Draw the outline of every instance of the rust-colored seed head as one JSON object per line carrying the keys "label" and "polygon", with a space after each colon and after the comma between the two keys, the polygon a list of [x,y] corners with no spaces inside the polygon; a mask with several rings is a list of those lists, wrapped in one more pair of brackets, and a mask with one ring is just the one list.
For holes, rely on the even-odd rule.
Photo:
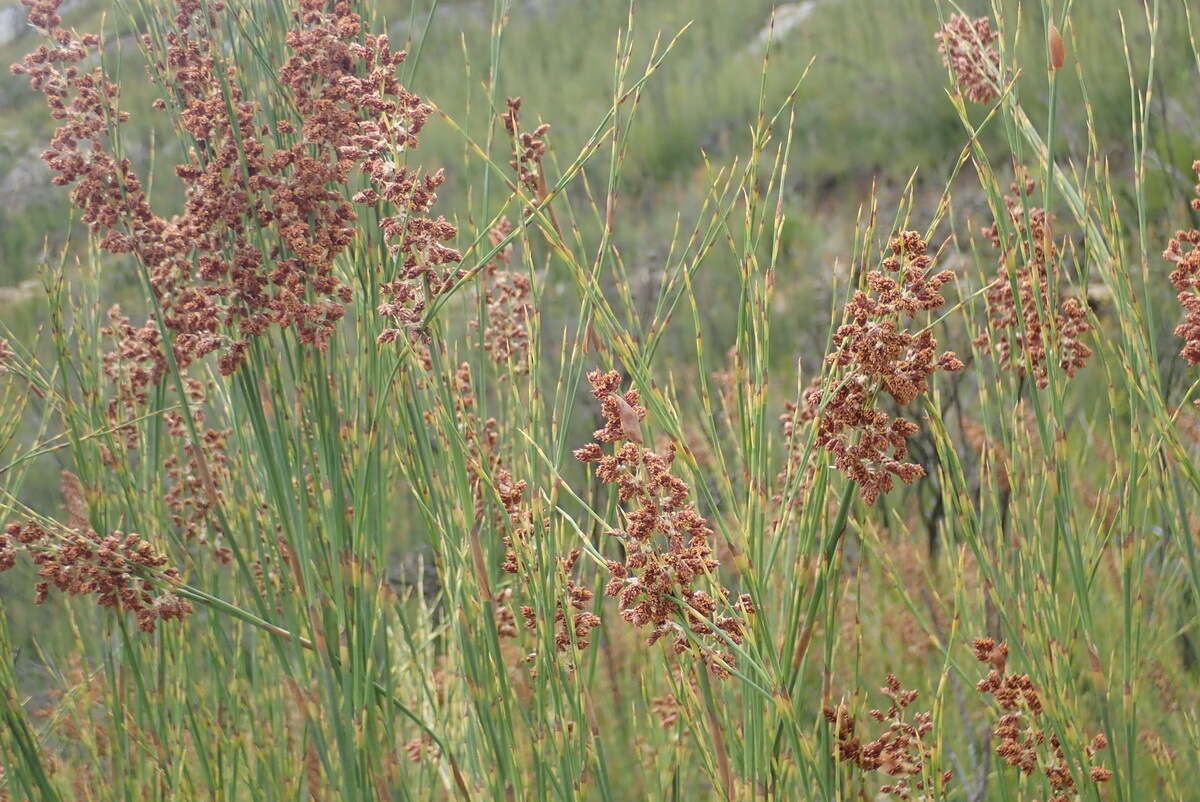
{"label": "rust-colored seed head", "polygon": [[953,14],[935,35],[943,62],[954,74],[960,88],[969,100],[982,104],[989,103],[998,97],[998,86],[1001,80],[1000,59],[999,54],[991,45],[998,37],[987,17],[981,17],[973,21],[963,15]]}
{"label": "rust-colored seed head", "polygon": [[[516,374],[523,375],[529,372],[530,325],[537,312],[529,300],[533,288],[528,274],[508,269],[512,256],[513,246],[509,244],[498,251],[483,271],[485,288],[486,316],[483,333],[483,346],[495,363],[511,367]],[[512,224],[503,217],[489,232],[488,237],[494,248],[498,246],[512,233]],[[501,373],[500,380],[506,380],[508,375]],[[477,328],[477,323],[473,320],[470,325]]]}
{"label": "rust-colored seed head", "polygon": [[[1058,364],[1068,378],[1072,378],[1084,367],[1093,350],[1080,339],[1091,331],[1085,306],[1075,298],[1064,298],[1056,311],[1051,279],[1060,273],[1060,254],[1052,235],[1052,218],[1041,208],[1028,206],[1027,201],[1035,190],[1034,181],[1027,179],[1012,183],[1011,194],[1004,196],[1007,216],[1016,234],[1006,240],[999,222],[982,230],[1000,252],[995,279],[988,285],[985,295],[991,330],[974,340],[977,347],[990,346],[1000,365],[1024,374],[1028,362],[1037,387],[1044,388],[1050,383],[1048,358],[1053,350],[1058,351]],[[1009,272],[1009,260],[1016,260],[1017,291],[1015,295]]]}
{"label": "rust-colored seed head", "polygon": [[[1038,690],[1028,674],[1007,674],[1008,646],[988,638],[981,638],[971,643],[977,661],[993,666],[987,676],[976,685],[978,691],[992,697],[1004,712],[995,721],[991,732],[997,743],[995,753],[1006,763],[1026,775],[1032,774],[1041,764],[1048,784],[1065,801],[1075,789],[1075,783],[1063,749],[1056,736],[1035,725],[1044,710]],[[1108,739],[1103,733],[1097,733],[1084,748],[1080,760],[1091,761],[1099,751],[1108,747]],[[1089,772],[1093,782],[1105,782],[1112,776],[1112,771],[1100,766],[1091,766]]]}
{"label": "rust-colored seed head", "polygon": [[509,162],[516,174],[518,183],[538,200],[542,200],[545,190],[542,163],[547,147],[544,137],[551,127],[548,123],[542,123],[532,131],[522,131],[520,121],[521,98],[507,98],[506,106],[507,110],[499,116],[505,130],[514,140],[514,158]]}
{"label": "rust-colored seed head", "polygon": [[[117,104],[119,91],[99,67],[83,68],[98,52],[99,38],[62,29],[57,0],[32,0],[28,20],[50,40],[12,68],[45,97],[58,126],[42,158],[54,173],[53,183],[65,187],[104,251],[135,256],[147,269],[167,327],[174,332],[175,359],[182,367],[217,351],[221,373],[232,374],[247,360],[250,342],[275,326],[294,331],[301,343],[324,349],[353,293],[334,269],[334,261],[357,236],[355,204],[389,203],[396,213],[381,220],[384,237],[402,269],[384,285],[382,313],[394,321],[379,337],[385,343],[419,326],[431,297],[448,291],[461,277],[458,252],[444,244],[456,236],[454,225],[427,217],[443,174],[420,175],[397,161],[395,153],[411,150],[433,108],[400,86],[395,75],[406,54],[392,50],[386,37],[363,37],[360,18],[347,3],[303,3],[284,39],[290,55],[277,72],[280,88],[299,119],[279,121],[276,140],[260,139],[268,119],[259,102],[243,96],[236,67],[208,32],[222,29],[223,5],[180,0],[161,53],[146,37],[154,81],[170,90],[155,106],[172,112],[197,145],[174,170],[187,191],[183,211],[167,218],[156,213],[130,162],[111,151],[110,131],[129,117]],[[144,337],[132,393],[158,378],[161,345]],[[347,199],[355,174],[366,180],[367,189]]]}
{"label": "rust-colored seed head", "polygon": [[[840,761],[850,764],[865,773],[878,771],[893,779],[879,788],[880,794],[897,797],[902,800],[912,799],[915,791],[918,798],[926,798],[926,780],[934,755],[933,738],[927,738],[933,730],[933,717],[928,711],[909,715],[908,709],[918,696],[916,691],[904,689],[894,674],[888,674],[881,692],[892,702],[886,711],[877,709],[869,711],[870,718],[886,726],[878,738],[864,744],[857,732],[857,722],[843,703],[826,707],[823,712],[826,720],[834,726],[835,744],[834,756]],[[945,786],[951,779],[951,772],[944,772],[928,784]]]}
{"label": "rust-colored seed head", "polygon": [[866,277],[867,291],[858,290],[846,306],[844,323],[836,331],[832,340],[836,348],[825,359],[833,369],[829,377],[806,391],[804,400],[810,409],[819,410],[816,444],[834,457],[836,467],[858,485],[864,502],[871,504],[893,487],[893,476],[908,484],[925,475],[921,465],[907,462],[907,439],[919,430],[915,423],[883,413],[875,403],[878,392],[887,392],[900,406],[909,404],[929,389],[928,379],[938,370],[953,372],[963,369],[963,364],[953,352],[937,353],[937,341],[928,327],[913,334],[900,326],[921,312],[936,309],[946,303],[940,289],[955,277],[952,271],[933,272],[933,259],[918,232],[908,231],[898,233],[889,243],[890,255],[882,261],[882,270],[871,271]]}
{"label": "rust-colored seed head", "polygon": [[[1186,341],[1179,354],[1192,365],[1200,364],[1200,228],[1177,231],[1163,254],[1164,259],[1176,265],[1170,274],[1170,280],[1178,292],[1178,301],[1186,316],[1175,330],[1175,335]],[[1193,208],[1200,212],[1200,197],[1196,197],[1192,202]],[[1200,159],[1192,164],[1194,171],[1200,176]],[[1196,193],[1200,196],[1200,186],[1196,186]]]}
{"label": "rust-colored seed head", "polygon": [[[476,494],[476,517],[484,516],[484,491],[487,473],[491,473],[491,489],[502,505],[507,522],[507,533],[502,537],[505,549],[501,569],[518,578],[517,590],[529,572],[521,555],[535,546],[531,542],[535,529],[533,512],[526,500],[527,481],[515,479],[510,471],[506,468],[497,447],[496,421],[492,418],[480,425],[474,412],[475,402],[469,364],[463,363],[456,372],[457,410],[461,430],[470,454],[469,469]],[[558,561],[563,579],[562,596],[554,602],[554,615],[540,617],[530,604],[519,605],[525,629],[535,631],[543,618],[553,629],[553,638],[557,652],[567,652],[572,646],[582,649],[590,645],[591,632],[601,624],[601,619],[588,609],[594,593],[573,574],[581,552],[574,550]],[[511,603],[515,593],[514,587],[508,587],[495,594],[497,633],[502,637],[516,638],[519,633]]]}
{"label": "rust-colored seed head", "polygon": [[[595,441],[574,451],[578,460],[592,465],[599,481],[616,486],[618,498],[632,509],[626,514],[626,531],[613,532],[624,544],[625,562],[608,562],[611,577],[604,594],[616,598],[622,619],[636,627],[649,630],[649,645],[668,637],[675,653],[698,651],[700,659],[718,679],[728,677],[735,660],[716,631],[738,644],[744,639],[745,617],[754,611],[753,601],[744,595],[736,598],[725,587],[715,586],[716,597],[697,587],[700,581],[713,575],[719,567],[711,544],[712,530],[690,501],[690,486],[670,471],[676,453],[673,444],[662,454],[642,446],[640,424],[647,414],[635,389],[620,393],[621,373],[595,370],[587,375],[594,396],[600,403],[605,426],[594,433]],[[602,444],[613,444],[613,454],[605,454]]]}
{"label": "rust-colored seed head", "polygon": [[14,523],[6,525],[0,537],[0,572],[13,567],[17,550],[23,550],[37,569],[38,582],[35,587],[35,603],[41,604],[48,598],[51,588],[71,595],[92,595],[99,605],[133,613],[141,630],[152,633],[157,622],[183,617],[192,612],[191,604],[168,590],[161,591],[148,579],[152,576],[172,583],[180,580],[178,570],[167,566],[168,560],[138,534],[115,531],[103,537],[91,529],[71,531],[51,531],[35,522]]}
{"label": "rust-colored seed head", "polygon": [[1065,49],[1062,37],[1056,25],[1052,22],[1049,27],[1048,34],[1049,71],[1054,72],[1061,68],[1065,61]]}

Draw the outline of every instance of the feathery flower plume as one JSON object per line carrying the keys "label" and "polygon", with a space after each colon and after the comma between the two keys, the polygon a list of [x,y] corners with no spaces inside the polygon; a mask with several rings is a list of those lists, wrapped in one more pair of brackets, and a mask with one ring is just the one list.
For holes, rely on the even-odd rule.
{"label": "feathery flower plume", "polygon": [[[617,371],[593,371],[587,375],[594,396],[600,403],[605,426],[594,433],[595,440],[573,452],[581,462],[594,464],[595,475],[604,483],[616,485],[619,499],[633,509],[624,514],[625,529],[614,533],[624,546],[625,562],[608,561],[611,577],[604,594],[617,599],[621,617],[635,627],[649,629],[649,645],[669,636],[678,655],[692,649],[688,631],[700,641],[700,658],[717,678],[725,678],[736,661],[716,632],[720,629],[734,644],[743,641],[746,615],[753,613],[755,607],[747,594],[731,600],[729,591],[718,585],[715,597],[695,587],[700,577],[712,576],[719,566],[710,543],[713,531],[688,499],[691,491],[687,484],[670,472],[675,453],[673,445],[662,455],[642,446],[640,424],[647,414],[636,388],[619,393],[622,377]],[[717,611],[721,601],[730,602],[737,615],[723,615]],[[613,453],[606,454],[602,444],[613,444]]]}
{"label": "feathery flower plume", "polygon": [[866,277],[868,291],[858,290],[846,306],[846,320],[832,337],[836,349],[825,358],[836,371],[805,393],[805,403],[819,412],[816,444],[834,457],[836,467],[858,485],[864,502],[871,504],[893,487],[893,475],[909,484],[926,473],[920,465],[907,462],[907,439],[919,429],[915,424],[877,409],[877,395],[884,390],[901,406],[908,405],[928,390],[928,379],[938,370],[950,372],[961,370],[964,364],[949,350],[938,355],[936,339],[927,327],[914,334],[900,327],[904,320],[944,305],[941,288],[955,277],[950,269],[933,274],[933,259],[918,232],[904,231],[889,242],[890,255],[882,261],[883,270],[872,270]]}
{"label": "feathery flower plume", "polygon": [[979,104],[988,104],[997,97],[1001,74],[999,53],[990,45],[998,38],[998,33],[993,30],[988,17],[981,17],[973,21],[967,17],[956,13],[951,15],[949,19],[935,35],[943,62],[953,73],[959,86],[968,99]]}
{"label": "feathery flower plume", "polygon": [[[998,223],[981,230],[1001,252],[996,277],[986,289],[986,301],[992,334],[984,333],[975,340],[975,345],[982,347],[991,345],[1000,364],[1024,373],[1027,357],[1037,386],[1044,389],[1049,383],[1047,357],[1051,349],[1057,350],[1060,368],[1072,379],[1085,365],[1093,351],[1079,339],[1091,329],[1084,306],[1076,298],[1066,298],[1055,312],[1049,278],[1058,272],[1060,259],[1052,234],[1052,220],[1041,207],[1028,207],[1025,201],[1035,190],[1034,181],[1011,184],[1012,195],[1004,195],[1008,218],[1016,232],[1013,242],[1005,242]],[[1014,296],[1007,265],[1010,259],[1015,259],[1018,295]],[[1042,318],[1053,313],[1053,328]]]}

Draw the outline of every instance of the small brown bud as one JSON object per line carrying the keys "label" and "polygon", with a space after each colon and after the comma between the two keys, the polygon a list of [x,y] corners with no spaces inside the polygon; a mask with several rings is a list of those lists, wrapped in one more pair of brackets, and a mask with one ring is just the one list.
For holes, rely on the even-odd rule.
{"label": "small brown bud", "polygon": [[1048,38],[1049,62],[1049,71],[1054,72],[1061,68],[1065,61],[1065,50],[1063,41],[1060,32],[1055,24],[1051,23],[1049,27]]}
{"label": "small brown bud", "polygon": [[614,393],[612,397],[616,400],[619,413],[622,433],[625,438],[640,444],[644,442],[641,433],[639,416],[635,408],[619,395]]}

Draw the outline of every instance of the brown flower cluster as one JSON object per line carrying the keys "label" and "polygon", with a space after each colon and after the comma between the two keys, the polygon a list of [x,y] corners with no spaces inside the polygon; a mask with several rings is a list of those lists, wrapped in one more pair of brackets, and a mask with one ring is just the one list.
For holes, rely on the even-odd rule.
{"label": "brown flower cluster", "polygon": [[[1179,230],[1170,241],[1163,255],[1165,259],[1176,266],[1170,275],[1170,280],[1178,292],[1178,300],[1186,315],[1184,320],[1175,330],[1176,335],[1186,341],[1180,355],[1192,365],[1200,364],[1200,229]],[[1190,202],[1193,209],[1200,212],[1200,196]],[[1194,171],[1200,175],[1200,159],[1192,164]],[[1200,184],[1195,191],[1200,195]]]}
{"label": "brown flower cluster", "polygon": [[[486,321],[483,332],[483,347],[497,365],[510,365],[518,376],[529,372],[530,325],[535,310],[529,299],[532,288],[529,276],[522,272],[508,269],[512,256],[512,246],[508,245],[500,250],[484,270],[484,295],[486,306]],[[489,239],[493,247],[498,246],[513,231],[508,219],[502,219],[489,233]],[[505,380],[503,373],[500,380]]]}
{"label": "brown flower cluster", "polygon": [[103,356],[103,372],[113,385],[114,395],[109,399],[107,414],[111,423],[120,424],[118,429],[128,448],[137,448],[137,428],[125,422],[140,415],[148,402],[150,389],[159,383],[166,374],[167,362],[162,349],[159,330],[152,321],[135,328],[116,304],[107,311],[109,324],[100,328],[100,334],[111,339],[114,346]]}
{"label": "brown flower cluster", "polygon": [[516,480],[506,467],[499,450],[498,422],[493,416],[481,422],[470,364],[463,362],[456,371],[453,380],[456,425],[465,447],[467,462],[466,466],[472,491],[475,521],[483,520],[488,513],[487,509],[489,498],[498,498],[504,511],[502,518],[495,521],[497,530],[509,532],[502,538],[506,549],[502,569],[508,573],[519,573],[520,567],[516,549],[518,541],[528,543],[534,531],[532,514],[523,500],[528,483],[523,480]]}
{"label": "brown flower cluster", "polygon": [[0,338],[0,376],[7,372],[7,368],[4,363],[13,357],[14,353],[7,339]]}
{"label": "brown flower cluster", "polygon": [[453,380],[455,421],[467,453],[467,469],[470,476],[477,520],[483,516],[486,499],[485,490],[489,476],[493,476],[503,467],[499,451],[498,423],[495,418],[480,419],[470,363],[462,362],[454,373]]}
{"label": "brown flower cluster", "polygon": [[[601,619],[589,610],[594,596],[592,591],[575,580],[574,573],[581,552],[575,548],[564,558],[559,558],[558,565],[564,579],[563,598],[556,601],[553,623],[556,651],[565,652],[572,644],[582,649],[590,645],[591,631],[601,625]],[[516,481],[506,469],[498,469],[494,478],[494,488],[509,517],[511,534],[504,536],[506,551],[502,569],[511,574],[521,574],[522,563],[517,551],[519,541],[526,546],[534,530],[531,512],[523,499],[527,484],[524,480]],[[538,623],[537,611],[527,603],[519,608],[526,630],[536,630]],[[509,632],[502,631],[501,635],[517,636],[514,625]],[[505,601],[513,595],[508,592]]]}
{"label": "brown flower cluster", "polygon": [[420,736],[412,738],[404,744],[404,750],[409,760],[415,764],[427,761],[436,761],[440,756],[440,750],[428,734],[424,734]]}
{"label": "brown flower cluster", "polygon": [[972,20],[963,15],[953,13],[949,19],[935,35],[943,62],[953,73],[959,86],[969,100],[981,104],[988,104],[998,96],[1001,73],[999,53],[990,45],[998,38],[998,33],[993,30],[987,16]]}
{"label": "brown flower cluster", "polygon": [[650,711],[657,719],[660,727],[665,730],[670,730],[678,723],[684,710],[683,705],[673,692],[650,698]]}
{"label": "brown flower cluster", "polygon": [[[497,522],[497,530],[504,531],[505,554],[501,567],[507,574],[522,574],[522,561],[518,553],[528,549],[535,530],[532,512],[525,500],[527,482],[515,479],[504,463],[499,448],[498,425],[494,417],[480,422],[470,366],[463,362],[455,373],[454,380],[456,421],[467,451],[467,469],[471,484],[476,521],[483,520],[487,514],[487,501],[491,493],[501,502],[506,520]],[[575,581],[573,574],[580,553],[576,549],[558,563],[565,579],[564,600],[557,601],[554,622],[557,651],[565,651],[573,643],[581,649],[589,645],[589,633],[602,622],[586,608],[595,594]],[[516,615],[512,612],[514,589],[507,586],[493,595],[498,635],[503,637],[517,638]],[[528,630],[536,630],[538,618],[533,606],[522,605],[519,610]]]}
{"label": "brown flower cluster", "polygon": [[[215,521],[209,520],[209,511],[222,503],[229,476],[226,446],[231,430],[206,427],[204,405],[206,396],[204,386],[198,379],[185,378],[185,412],[167,410],[163,416],[168,434],[182,445],[183,459],[170,455],[164,458],[162,465],[168,487],[164,497],[173,522],[183,537],[212,545],[219,562],[229,563],[232,557],[228,549],[215,543],[221,534]],[[101,329],[101,334],[112,339],[115,346],[103,356],[103,371],[114,387],[114,396],[108,401],[107,416],[116,425],[125,449],[138,448],[138,428],[128,422],[142,413],[148,401],[149,391],[168,371],[158,329],[152,322],[135,329],[116,305],[108,311],[109,324]],[[199,438],[199,451],[191,438],[182,414],[189,414]]]}
{"label": "brown flower cluster", "polygon": [[820,411],[816,444],[833,455],[836,467],[858,485],[863,499],[868,505],[893,487],[893,475],[908,484],[925,474],[921,465],[907,462],[907,439],[918,430],[916,424],[876,408],[876,396],[884,390],[902,407],[928,390],[928,380],[936,370],[959,371],[964,365],[952,351],[937,353],[937,341],[928,327],[915,334],[901,327],[904,320],[944,305],[941,288],[955,277],[952,271],[933,272],[933,259],[919,233],[906,230],[889,242],[890,255],[883,260],[882,269],[867,274],[867,291],[857,290],[845,309],[846,320],[833,335],[834,350],[825,359],[835,372],[805,392],[804,401],[812,408]]}
{"label": "brown flower cluster", "polygon": [[[1044,388],[1049,384],[1047,357],[1050,350],[1057,350],[1061,369],[1072,379],[1084,365],[1093,351],[1079,339],[1091,330],[1085,307],[1075,298],[1065,298],[1057,312],[1053,311],[1049,277],[1059,270],[1059,253],[1052,239],[1051,220],[1043,209],[1029,206],[1026,202],[1035,189],[1034,181],[1027,179],[1011,186],[1012,194],[1004,197],[1009,219],[1016,231],[1015,242],[1005,244],[999,224],[984,228],[982,232],[1001,252],[997,274],[985,293],[991,332],[977,338],[974,343],[982,348],[991,344],[1000,364],[1024,373],[1027,358],[1037,387]],[[1010,258],[1016,260],[1015,272],[1018,295],[1014,295],[1007,265]],[[1053,321],[1044,319],[1053,313]]]}
{"label": "brown flower cluster", "polygon": [[[333,271],[334,260],[356,236],[355,211],[346,196],[352,176],[359,173],[369,184],[353,201],[370,205],[385,200],[395,211],[380,223],[402,270],[382,288],[388,299],[381,310],[403,328],[419,321],[429,297],[447,289],[460,277],[458,252],[441,244],[457,235],[450,223],[426,218],[442,174],[423,177],[396,163],[396,153],[411,149],[432,108],[400,86],[394,75],[405,54],[391,50],[386,37],[364,36],[360,20],[347,3],[304,0],[285,41],[292,54],[277,72],[280,90],[299,117],[270,123],[258,102],[245,98],[236,71],[209,33],[226,27],[203,16],[232,12],[216,2],[204,13],[195,0],[180,0],[162,53],[148,35],[141,40],[150,58],[150,76],[163,93],[155,108],[170,109],[195,143],[175,172],[187,190],[183,212],[167,219],[156,214],[128,160],[113,156],[108,144],[127,115],[117,107],[118,88],[97,67],[85,71],[80,65],[99,49],[99,38],[63,29],[57,11],[60,0],[26,0],[31,20],[50,40],[12,67],[45,97],[59,126],[44,157],[58,185],[72,187],[71,197],[106,252],[134,254],[147,268],[181,367],[219,349],[221,372],[231,374],[246,359],[250,340],[275,327],[294,330],[301,342],[324,348],[351,297],[351,290]],[[394,339],[398,329],[388,329],[380,339]]]}
{"label": "brown flower cluster", "polygon": [[218,562],[229,564],[232,560],[232,552],[220,543],[222,533],[216,520],[210,516],[210,510],[224,503],[225,489],[230,482],[226,447],[232,428],[216,429],[206,426],[204,385],[193,378],[184,382],[193,424],[199,436],[199,453],[188,435],[182,415],[172,409],[164,414],[168,433],[182,443],[183,459],[173,456],[165,457],[163,464],[168,485],[164,498],[171,520],[185,539],[198,541],[201,545],[211,545]]}
{"label": "brown flower cluster", "polygon": [[501,114],[501,120],[505,130],[514,141],[514,158],[510,161],[510,165],[516,173],[519,184],[539,200],[546,195],[546,185],[541,163],[545,154],[546,148],[544,137],[551,127],[549,123],[542,123],[532,131],[522,131],[519,114],[522,101],[520,97],[506,99],[507,111]]}
{"label": "brown flower cluster", "polygon": [[[448,290],[460,277],[458,252],[442,244],[457,234],[448,222],[425,218],[442,174],[422,177],[396,162],[397,153],[412,149],[432,109],[398,83],[395,73],[405,54],[391,49],[386,38],[367,36],[347,1],[302,0],[286,39],[290,57],[277,71],[280,104],[270,113],[244,95],[237,70],[211,32],[228,28],[217,16],[240,13],[216,2],[203,9],[196,0],[179,0],[160,49],[149,35],[140,39],[149,59],[149,76],[162,92],[154,108],[170,111],[193,145],[174,171],[186,189],[183,210],[171,217],[157,215],[129,161],[117,156],[114,139],[127,114],[118,107],[118,90],[98,65],[99,38],[61,28],[58,0],[26,0],[30,22],[49,39],[12,68],[44,96],[58,127],[43,157],[107,252],[133,255],[145,267],[165,328],[151,322],[136,327],[114,306],[103,333],[115,343],[104,359],[104,371],[116,390],[107,410],[129,449],[137,447],[137,428],[125,423],[144,413],[150,392],[167,374],[166,337],[180,370],[216,351],[221,373],[230,375],[247,359],[252,341],[275,327],[295,332],[299,342],[323,349],[352,297],[350,287],[338,277],[333,264],[358,233],[349,186],[360,177],[368,186],[353,202],[383,206],[382,231],[400,266],[400,274],[381,288],[387,300],[380,310],[402,328],[417,326],[432,295]],[[202,426],[201,398],[188,397],[185,411],[168,415],[169,432],[183,439],[189,415],[201,435],[199,445],[184,437],[183,458],[167,460],[168,502],[175,523],[189,536],[199,535],[209,509],[221,500],[226,432]],[[381,333],[380,340],[394,339],[400,328]],[[276,119],[285,107],[296,115]]]}
{"label": "brown flower cluster", "polygon": [[[601,625],[601,619],[588,610],[594,596],[592,591],[576,582],[571,575],[581,553],[578,549],[573,549],[566,558],[559,559],[560,570],[566,578],[565,596],[567,604],[573,612],[567,610],[562,601],[558,601],[555,617],[555,644],[559,652],[564,651],[574,642],[580,649],[588,646],[591,631]],[[527,608],[522,608],[522,613],[528,621]]]}
{"label": "brown flower cluster", "polygon": [[790,497],[791,507],[798,508],[806,496],[806,490],[815,475],[816,466],[812,464],[805,465],[803,459],[807,446],[806,434],[810,431],[807,424],[818,419],[820,394],[821,377],[815,376],[798,402],[785,401],[784,413],[778,416],[787,457],[783,468],[776,476],[778,491],[771,499],[776,504],[781,504],[789,482],[794,482],[798,473],[804,471],[800,486]]}
{"label": "brown flower cluster", "polygon": [[[918,697],[918,691],[904,689],[895,675],[889,673],[880,691],[892,702],[886,711],[875,709],[868,711],[871,718],[887,727],[877,738],[865,744],[856,733],[857,721],[844,704],[825,707],[824,712],[825,719],[835,727],[836,755],[839,760],[853,765],[865,772],[879,771],[895,779],[879,788],[880,793],[908,801],[916,791],[921,799],[930,798],[925,792],[931,770],[933,747],[924,739],[933,730],[932,716],[929,712],[916,713],[910,721],[906,719],[906,710]],[[951,772],[945,771],[939,776],[937,784],[943,788],[951,779]]]}
{"label": "brown flower cluster", "polygon": [[168,560],[137,534],[115,531],[104,537],[89,529],[52,533],[36,522],[9,523],[0,535],[0,572],[15,566],[17,551],[24,551],[38,568],[37,573],[40,580],[35,589],[35,603],[42,604],[52,588],[71,595],[93,595],[99,605],[133,613],[141,630],[149,632],[155,629],[156,622],[182,617],[192,612],[192,605],[169,591],[158,591],[150,576],[173,582],[179,580],[178,572],[167,565]]}
{"label": "brown flower cluster", "polygon": [[[717,631],[736,644],[744,638],[745,617],[755,609],[747,594],[733,600],[729,591],[718,585],[715,597],[694,586],[704,576],[712,577],[719,565],[710,542],[713,532],[689,500],[690,487],[670,472],[675,453],[673,446],[663,455],[641,446],[640,423],[647,413],[635,388],[620,394],[621,374],[596,370],[587,374],[594,396],[600,403],[605,426],[593,434],[596,440],[573,452],[581,462],[594,464],[596,476],[604,483],[615,485],[620,501],[633,508],[624,515],[625,530],[615,533],[624,548],[624,562],[608,561],[612,577],[604,593],[617,599],[621,617],[638,628],[650,629],[649,644],[671,636],[676,654],[691,650],[689,632],[700,641],[700,657],[714,675],[724,679],[735,662]],[[605,454],[601,443],[615,444],[613,454]],[[723,605],[732,607],[733,615],[724,615],[717,610]]]}
{"label": "brown flower cluster", "polygon": [[[975,640],[972,645],[977,660],[992,667],[987,676],[976,685],[980,692],[993,698],[1003,711],[993,726],[993,736],[997,739],[996,754],[1009,765],[1019,769],[1025,775],[1031,774],[1040,766],[1054,794],[1050,802],[1065,802],[1074,797],[1076,785],[1058,736],[1035,725],[1044,710],[1037,688],[1027,674],[1007,673],[1008,648],[1006,644],[984,638]],[[1107,738],[1099,732],[1083,750],[1089,764],[1098,752],[1108,746]],[[1090,765],[1089,776],[1094,783],[1104,782],[1111,778],[1112,771],[1100,765]],[[1050,756],[1043,760],[1043,753]]]}
{"label": "brown flower cluster", "polygon": [[501,566],[505,572],[515,574],[520,572],[520,562],[516,551],[518,543],[528,543],[533,533],[532,515],[524,503],[524,496],[527,486],[526,480],[516,480],[507,469],[498,469],[493,476],[493,487],[506,511],[509,521],[509,534],[505,535],[503,541],[506,548],[504,560]]}

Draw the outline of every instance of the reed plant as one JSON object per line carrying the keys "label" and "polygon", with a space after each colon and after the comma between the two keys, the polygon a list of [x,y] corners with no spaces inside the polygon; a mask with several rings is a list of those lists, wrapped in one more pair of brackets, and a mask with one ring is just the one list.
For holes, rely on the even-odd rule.
{"label": "reed plant", "polygon": [[[795,162],[804,160],[806,67],[779,74],[771,32],[754,56],[757,89],[736,150],[697,156],[705,190],[652,259],[625,246],[642,119],[688,28],[646,37],[636,2],[628,7],[603,101],[577,148],[556,145],[555,113],[500,90],[513,6],[495,0],[486,53],[468,53],[472,107],[459,116],[418,91],[418,71],[450,69],[463,54],[425,47],[436,9],[410,16],[402,49],[367,4],[351,0],[122,0],[112,10],[122,37],[65,27],[58,0],[21,0],[44,42],[13,67],[43,98],[57,128],[42,157],[73,205],[75,243],[40,268],[48,315],[37,337],[0,329],[0,571],[14,598],[0,612],[0,799],[704,799],[1187,800],[1200,756],[1196,643],[1200,440],[1197,357],[1200,198],[1155,220],[1163,169],[1151,147],[1163,26],[1191,47],[1189,69],[1200,76],[1196,12],[1165,0],[1134,3],[1110,21],[1122,31],[1130,126],[1119,157],[1100,148],[1075,21],[1092,10],[1073,0],[993,3],[987,16],[936,3],[922,45],[947,68],[941,111],[961,123],[949,171],[868,192],[816,295],[790,271]],[[797,315],[819,327],[819,353],[778,341]],[[440,165],[423,144],[432,125],[452,140],[462,160]],[[58,501],[38,506],[24,488],[55,465]],[[164,134],[148,152],[125,133],[148,114]],[[111,305],[115,281],[137,288]],[[147,77],[129,94],[131,63]]]}

